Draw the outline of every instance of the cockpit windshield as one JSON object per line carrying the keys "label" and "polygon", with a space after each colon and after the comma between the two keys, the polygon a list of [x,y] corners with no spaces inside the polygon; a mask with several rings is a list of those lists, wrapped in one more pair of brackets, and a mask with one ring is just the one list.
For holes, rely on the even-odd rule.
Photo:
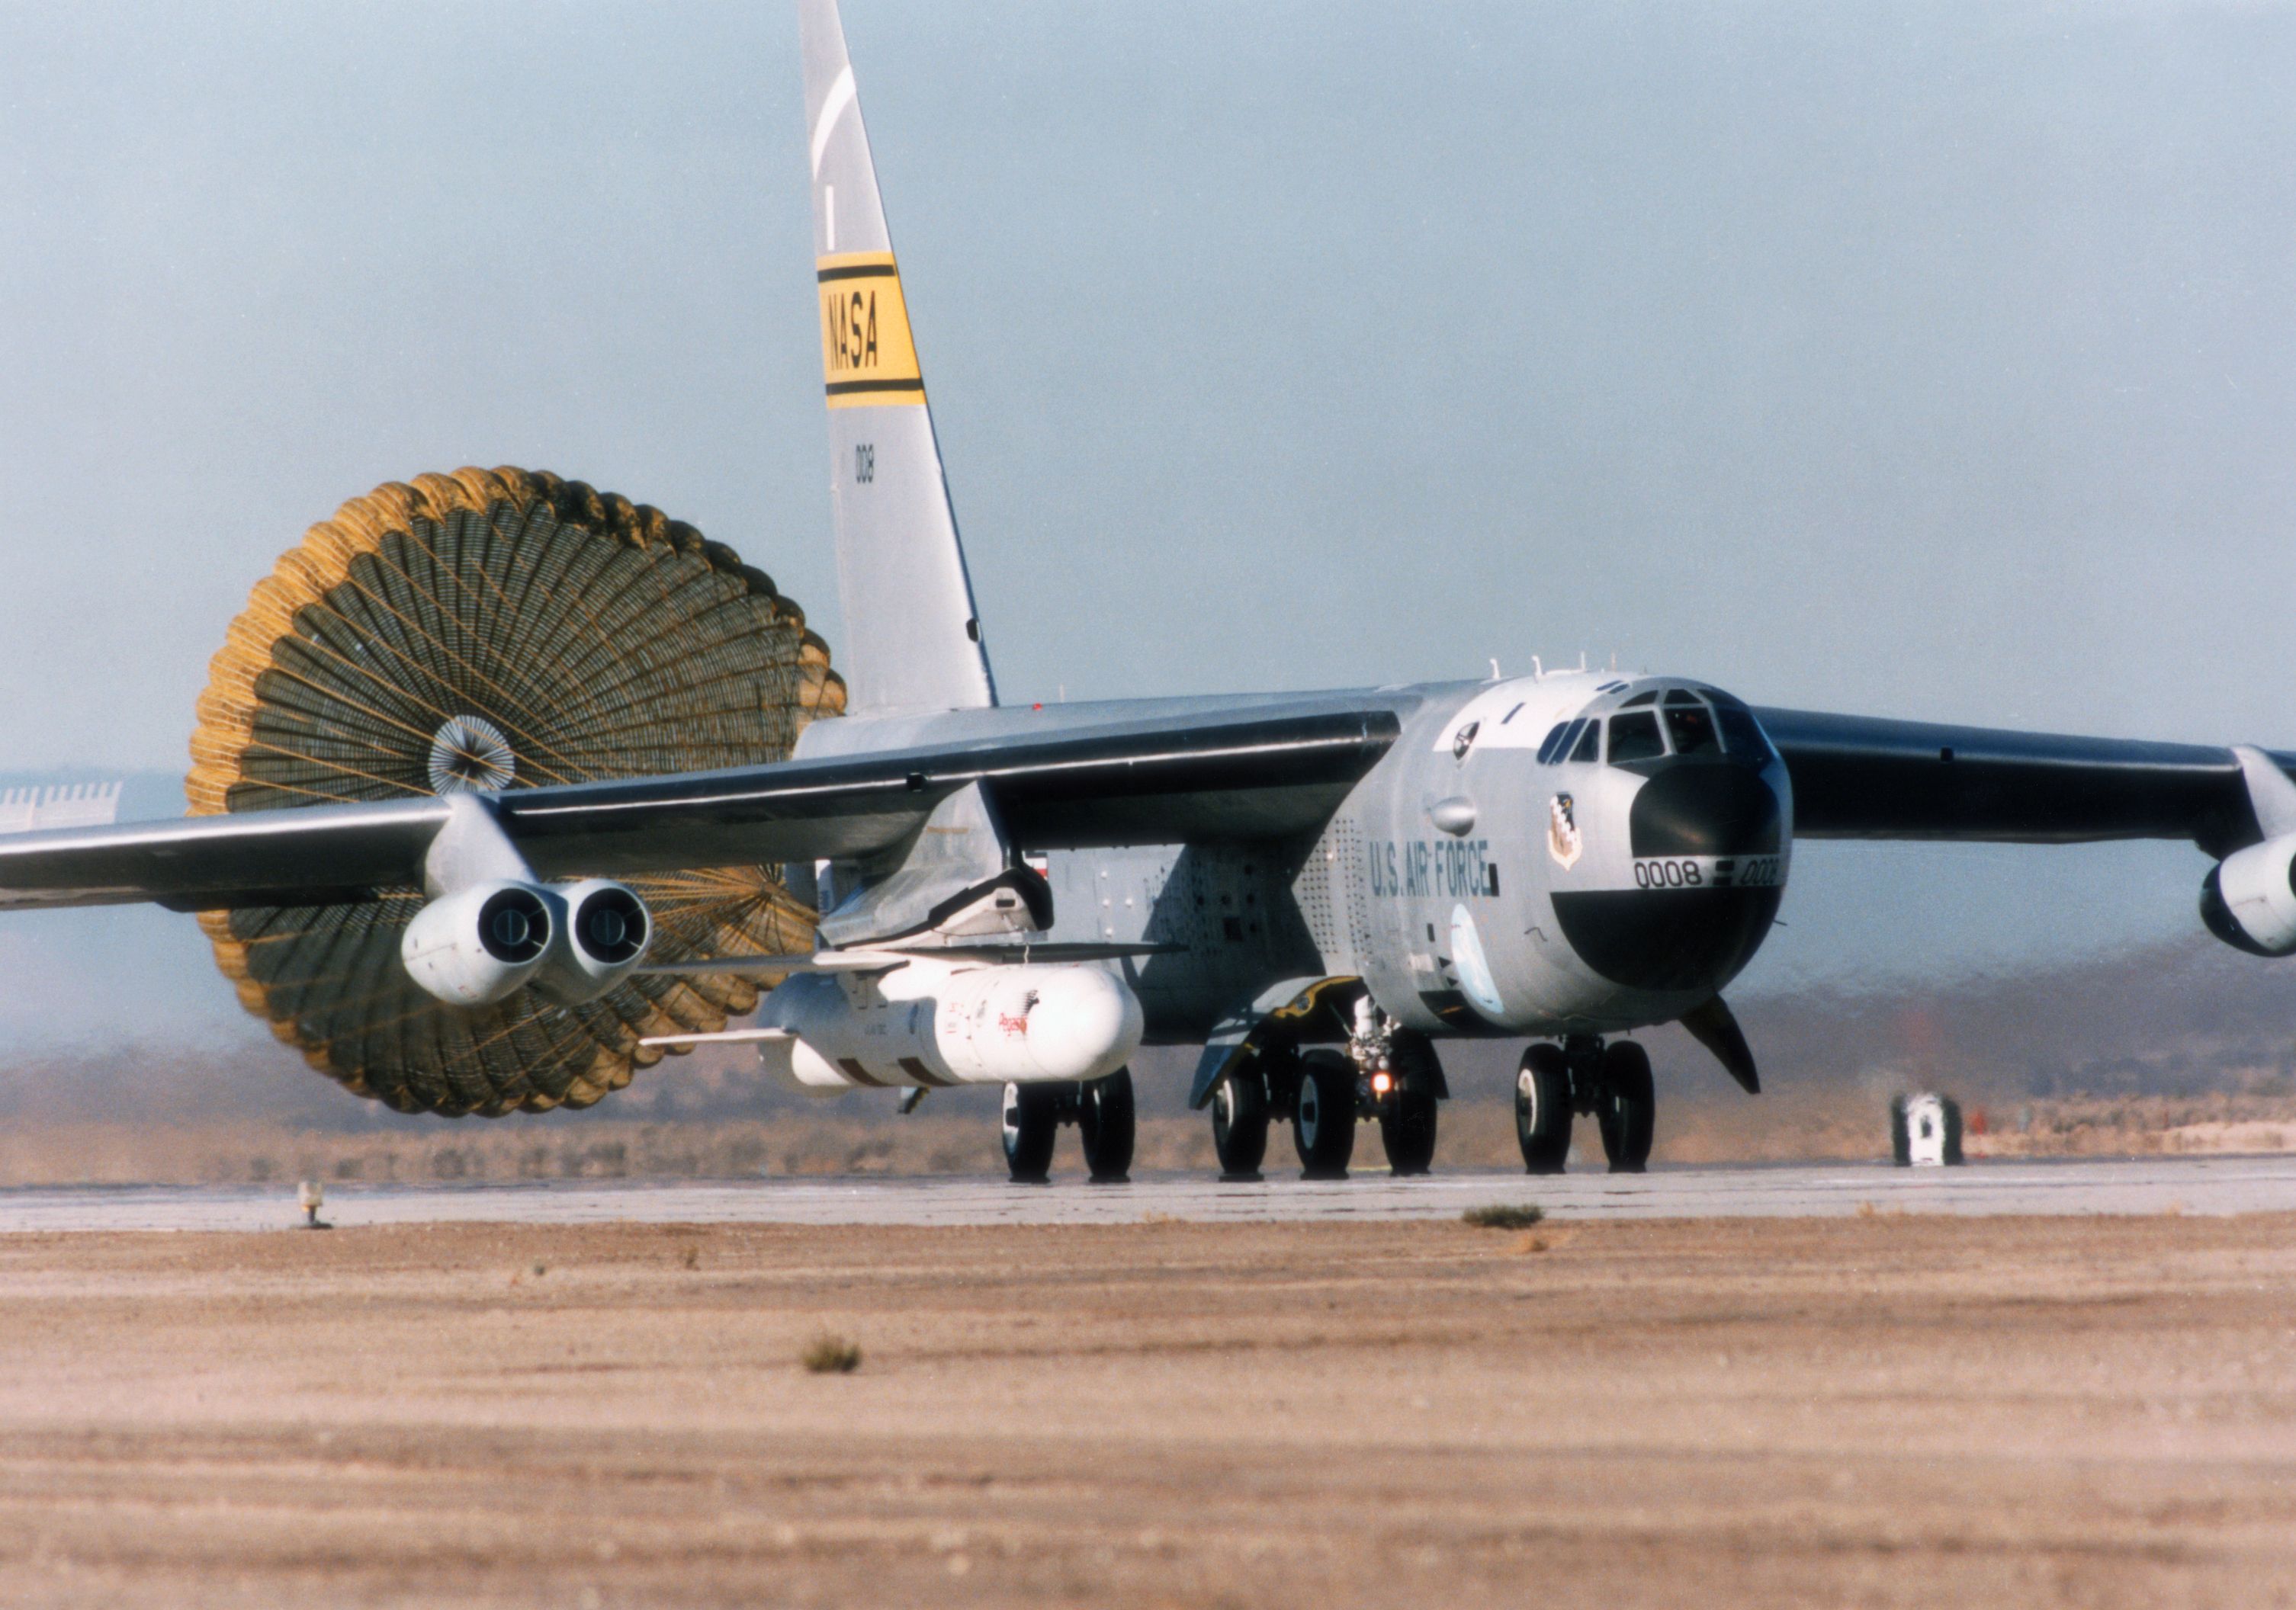
{"label": "cockpit windshield", "polygon": [[1711,697],[1721,734],[1729,754],[1767,764],[1775,753],[1749,707],[1734,697],[1718,691]]}
{"label": "cockpit windshield", "polygon": [[1702,704],[1678,702],[1670,695],[1664,711],[1666,723],[1675,754],[1687,755],[1713,751],[1719,748],[1713,715]]}
{"label": "cockpit windshield", "polygon": [[1617,715],[1611,719],[1608,757],[1611,764],[1621,764],[1662,757],[1667,752],[1656,714],[1645,710]]}
{"label": "cockpit windshield", "polygon": [[1618,712],[1608,718],[1581,716],[1554,723],[1539,746],[1537,756],[1542,764],[1595,764],[1606,758],[1611,764],[1630,764],[1667,756],[1726,754],[1766,764],[1775,754],[1750,709],[1740,700],[1722,691],[1678,688],[1644,691],[1620,702]]}

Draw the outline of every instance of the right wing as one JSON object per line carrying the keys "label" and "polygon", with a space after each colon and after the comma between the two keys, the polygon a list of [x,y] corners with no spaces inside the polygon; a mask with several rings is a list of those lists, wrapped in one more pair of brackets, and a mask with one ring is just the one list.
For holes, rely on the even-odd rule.
{"label": "right wing", "polygon": [[[480,797],[538,877],[630,876],[722,866],[869,858],[906,845],[943,798],[976,781],[989,790],[1016,840],[1037,848],[1255,838],[1316,830],[1397,738],[1400,722],[1390,707],[1263,707],[1234,719],[1191,716],[705,772],[512,790]],[[275,810],[0,838],[0,910],[152,902],[177,910],[334,903],[420,883],[424,859],[450,812],[447,799]]]}
{"label": "right wing", "polygon": [[[2046,734],[1779,709],[1753,712],[1786,764],[1794,792],[1794,834],[1798,838],[2054,843],[2139,838],[2188,839],[2219,858],[2261,838],[2239,754],[2226,748]],[[2269,755],[2284,773],[2296,769],[2296,755]]]}

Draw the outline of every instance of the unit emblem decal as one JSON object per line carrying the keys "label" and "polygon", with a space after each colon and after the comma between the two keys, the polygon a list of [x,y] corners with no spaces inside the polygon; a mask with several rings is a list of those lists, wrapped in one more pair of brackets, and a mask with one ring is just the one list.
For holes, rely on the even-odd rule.
{"label": "unit emblem decal", "polygon": [[1575,821],[1573,797],[1567,793],[1555,795],[1551,801],[1547,846],[1554,860],[1565,870],[1572,868],[1580,858],[1583,847],[1580,833]]}

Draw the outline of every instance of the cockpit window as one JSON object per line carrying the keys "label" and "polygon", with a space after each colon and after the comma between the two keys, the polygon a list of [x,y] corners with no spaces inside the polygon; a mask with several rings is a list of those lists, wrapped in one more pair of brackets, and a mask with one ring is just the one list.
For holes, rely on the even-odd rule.
{"label": "cockpit window", "polygon": [[1677,707],[1694,705],[1699,702],[1697,696],[1688,689],[1676,688],[1667,691],[1662,703],[1668,707]]}
{"label": "cockpit window", "polygon": [[1631,708],[1652,705],[1657,700],[1658,693],[1656,690],[1649,690],[1621,701],[1620,708]]}
{"label": "cockpit window", "polygon": [[1677,703],[1674,696],[1669,694],[1664,713],[1674,751],[1679,756],[1717,751],[1719,748],[1713,717],[1703,705],[1693,700]]}
{"label": "cockpit window", "polygon": [[1584,731],[1579,736],[1570,756],[1572,762],[1591,764],[1598,761],[1602,726],[1602,723],[1591,721],[1584,723]]}
{"label": "cockpit window", "polygon": [[1656,715],[1646,710],[1615,716],[1610,721],[1609,759],[1612,764],[1619,764],[1662,757],[1666,750]]}
{"label": "cockpit window", "polygon": [[1717,715],[1725,744],[1731,754],[1745,757],[1758,757],[1767,760],[1773,752],[1766,736],[1751,713],[1742,703],[1718,701]]}
{"label": "cockpit window", "polygon": [[1544,739],[1538,749],[1537,758],[1540,764],[1554,764],[1556,760],[1568,728],[1569,723],[1556,723]]}

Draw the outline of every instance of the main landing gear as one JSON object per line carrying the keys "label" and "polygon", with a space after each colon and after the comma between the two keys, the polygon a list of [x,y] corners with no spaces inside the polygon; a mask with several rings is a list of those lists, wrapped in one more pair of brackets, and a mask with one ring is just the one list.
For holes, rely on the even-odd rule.
{"label": "main landing gear", "polygon": [[1003,1107],[1003,1146],[1012,1181],[1017,1183],[1044,1183],[1047,1180],[1059,1126],[1073,1123],[1078,1128],[1093,1183],[1121,1183],[1127,1180],[1135,1152],[1136,1132],[1134,1095],[1129,1069],[1120,1069],[1098,1080],[1080,1083],[1054,1082],[1005,1084]]}
{"label": "main landing gear", "polygon": [[1592,1114],[1596,1121],[1611,1173],[1641,1173],[1646,1167],[1653,1139],[1655,1099],[1650,1060],[1640,1044],[1623,1041],[1607,1044],[1592,1035],[1573,1035],[1559,1045],[1540,1043],[1530,1046],[1521,1058],[1516,1080],[1515,1111],[1518,1140],[1528,1173],[1557,1174],[1564,1172],[1575,1114]]}
{"label": "main landing gear", "polygon": [[1446,1087],[1433,1048],[1423,1036],[1380,1026],[1369,1044],[1360,1033],[1345,1050],[1320,1047],[1305,1050],[1278,1043],[1260,1043],[1217,1087],[1211,1101],[1213,1139],[1224,1181],[1255,1181],[1261,1177],[1271,1121],[1288,1118],[1304,1178],[1337,1181],[1348,1177],[1360,1120],[1376,1120],[1389,1168],[1398,1177],[1429,1173],[1436,1145],[1438,1105]]}

